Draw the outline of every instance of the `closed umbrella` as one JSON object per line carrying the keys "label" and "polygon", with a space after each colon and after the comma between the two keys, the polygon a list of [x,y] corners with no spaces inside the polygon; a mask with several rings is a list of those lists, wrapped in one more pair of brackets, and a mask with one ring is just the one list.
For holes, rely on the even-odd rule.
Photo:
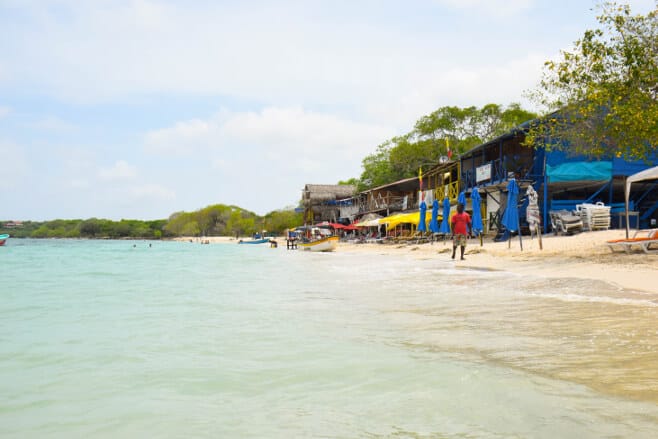
{"label": "closed umbrella", "polygon": [[464,205],[462,206],[466,206],[466,197],[464,192],[462,190],[458,196],[458,203]]}
{"label": "closed umbrella", "polygon": [[432,233],[439,233],[438,214],[439,204],[437,200],[435,199],[432,204],[432,211],[430,223],[429,228]]}
{"label": "closed umbrella", "polygon": [[540,250],[543,249],[542,243],[541,232],[541,218],[540,211],[538,205],[538,194],[530,184],[526,191],[526,195],[528,198],[528,205],[526,209],[526,217],[529,227],[531,238],[534,232],[538,237]]}
{"label": "closed umbrella", "polygon": [[473,217],[472,220],[472,230],[475,235],[480,237],[481,246],[483,245],[482,240],[482,236],[483,226],[481,214],[481,197],[478,188],[474,187],[471,194],[472,208]]}
{"label": "closed umbrella", "polygon": [[418,224],[417,231],[422,232],[426,232],[427,228],[426,227],[426,213],[427,207],[425,201],[421,201],[420,208],[419,222]]}
{"label": "closed umbrella", "polygon": [[439,233],[446,235],[450,234],[449,216],[450,214],[450,200],[446,197],[443,201],[443,216],[442,221],[440,227]]}
{"label": "closed umbrella", "polygon": [[511,246],[511,233],[515,231],[519,232],[520,245],[522,251],[522,241],[521,234],[519,229],[518,200],[519,188],[514,177],[508,181],[508,196],[506,209],[503,215],[502,221],[501,221],[510,235],[509,240],[508,247]]}

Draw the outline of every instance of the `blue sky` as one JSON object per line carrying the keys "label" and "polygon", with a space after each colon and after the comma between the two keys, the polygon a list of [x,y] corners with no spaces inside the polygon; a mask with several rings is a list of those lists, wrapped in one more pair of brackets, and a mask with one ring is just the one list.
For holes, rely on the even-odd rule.
{"label": "blue sky", "polygon": [[[192,211],[215,203],[234,204],[261,214],[297,204],[305,183],[329,184],[361,175],[361,160],[392,136],[408,132],[419,117],[445,105],[463,106],[519,102],[530,108],[523,92],[536,86],[545,60],[555,59],[588,29],[596,27],[594,0],[559,0],[253,1],[249,2],[148,0],[79,1],[69,0],[0,0],[0,160],[0,220],[44,220],[60,218],[159,219],[178,211]],[[654,0],[630,0],[633,12],[645,13],[656,6]]]}

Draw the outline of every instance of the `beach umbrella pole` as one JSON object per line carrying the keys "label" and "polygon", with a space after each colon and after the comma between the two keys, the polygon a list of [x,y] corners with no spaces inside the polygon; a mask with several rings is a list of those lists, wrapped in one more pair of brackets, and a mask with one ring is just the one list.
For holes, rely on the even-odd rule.
{"label": "beach umbrella pole", "polygon": [[[519,228],[518,232],[519,236],[520,246],[521,252],[523,249],[522,238],[522,234],[520,228],[520,222],[518,210],[517,208],[517,224],[519,224]],[[511,235],[510,238],[511,240]]]}

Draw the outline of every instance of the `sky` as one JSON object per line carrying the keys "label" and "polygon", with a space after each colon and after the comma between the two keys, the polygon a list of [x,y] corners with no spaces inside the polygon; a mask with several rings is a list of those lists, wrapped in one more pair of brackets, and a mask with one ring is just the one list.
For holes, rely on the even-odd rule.
{"label": "sky", "polygon": [[[362,174],[362,160],[389,138],[409,132],[417,119],[443,106],[475,106],[517,103],[534,110],[525,93],[538,85],[544,62],[571,48],[587,29],[597,28],[595,0],[297,0],[258,1],[94,0],[0,0],[0,220],[106,219],[163,219],[178,211],[192,211],[214,204],[236,205],[261,215],[298,204],[304,184],[334,184]],[[654,0],[628,0],[635,13],[645,13],[655,7]]]}

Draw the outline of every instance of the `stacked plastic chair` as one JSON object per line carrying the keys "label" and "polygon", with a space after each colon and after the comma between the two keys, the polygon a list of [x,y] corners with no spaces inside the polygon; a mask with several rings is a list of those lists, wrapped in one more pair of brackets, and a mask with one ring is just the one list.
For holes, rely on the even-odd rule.
{"label": "stacked plastic chair", "polygon": [[576,211],[580,216],[583,223],[583,229],[588,231],[597,230],[607,230],[610,226],[610,206],[606,206],[602,203],[599,202],[595,204],[585,203],[576,206]]}

